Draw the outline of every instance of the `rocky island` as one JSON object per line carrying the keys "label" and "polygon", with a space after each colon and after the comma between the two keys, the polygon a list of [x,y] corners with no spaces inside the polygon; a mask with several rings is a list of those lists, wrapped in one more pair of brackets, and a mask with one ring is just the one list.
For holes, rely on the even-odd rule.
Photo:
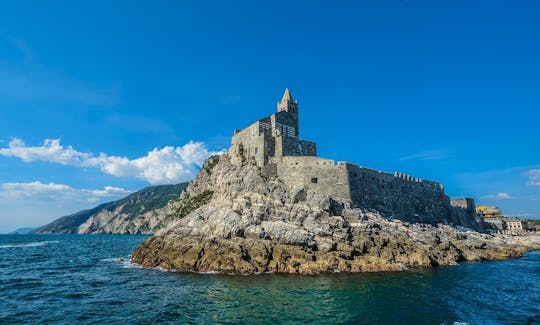
{"label": "rocky island", "polygon": [[278,112],[260,120],[242,130],[235,130],[230,150],[222,155],[210,158],[176,203],[179,207],[170,218],[175,221],[141,244],[132,255],[132,261],[145,267],[161,267],[168,270],[225,273],[229,274],[282,273],[314,274],[326,272],[345,272],[401,270],[416,266],[452,265],[462,261],[495,260],[521,256],[526,250],[540,249],[538,238],[519,242],[508,237],[496,237],[483,233],[485,226],[482,219],[475,212],[474,200],[467,198],[451,200],[445,193],[442,185],[398,172],[387,173],[344,162],[337,162],[317,157],[316,143],[299,139],[298,104],[287,89],[277,107]]}

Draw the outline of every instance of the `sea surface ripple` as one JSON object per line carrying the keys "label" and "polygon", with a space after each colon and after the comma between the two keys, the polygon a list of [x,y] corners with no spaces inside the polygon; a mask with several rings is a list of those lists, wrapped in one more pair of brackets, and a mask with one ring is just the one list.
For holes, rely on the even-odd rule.
{"label": "sea surface ripple", "polygon": [[325,324],[540,324],[540,252],[532,252],[522,258],[498,262],[466,263],[453,267],[442,267],[401,272],[358,274],[332,274],[316,276],[275,275],[235,276],[172,273],[154,269],[144,269],[129,263],[129,254],[148,236],[108,235],[0,235],[0,324],[62,324],[87,323],[112,324],[116,323],[135,324],[171,323],[186,324],[280,324],[284,323]]}

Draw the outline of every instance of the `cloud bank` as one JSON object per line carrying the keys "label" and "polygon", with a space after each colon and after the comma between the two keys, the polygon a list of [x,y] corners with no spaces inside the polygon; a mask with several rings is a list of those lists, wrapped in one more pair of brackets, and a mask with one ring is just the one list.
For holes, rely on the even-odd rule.
{"label": "cloud bank", "polygon": [[0,148],[0,156],[15,157],[27,162],[42,161],[83,168],[98,168],[103,172],[118,177],[133,177],[144,180],[152,184],[169,184],[190,180],[207,157],[220,152],[208,151],[204,143],[191,141],[183,146],[179,147],[166,146],[161,149],[155,148],[145,156],[134,159],[130,159],[126,157],[112,156],[102,153],[95,155],[91,153],[77,151],[71,146],[62,146],[60,139],[46,139],[41,146],[28,146],[20,139],[16,138],[10,141],[7,148]]}
{"label": "cloud bank", "polygon": [[510,195],[510,194],[502,192],[500,193],[499,193],[492,195],[483,196],[482,199],[499,201],[504,200],[509,200],[515,198]]}
{"label": "cloud bank", "polygon": [[68,185],[52,183],[43,183],[36,181],[27,183],[8,183],[0,184],[0,199],[13,201],[30,199],[37,201],[49,201],[64,202],[68,201],[87,202],[94,203],[106,198],[117,198],[125,196],[132,192],[118,187],[107,186],[102,189],[76,189]]}

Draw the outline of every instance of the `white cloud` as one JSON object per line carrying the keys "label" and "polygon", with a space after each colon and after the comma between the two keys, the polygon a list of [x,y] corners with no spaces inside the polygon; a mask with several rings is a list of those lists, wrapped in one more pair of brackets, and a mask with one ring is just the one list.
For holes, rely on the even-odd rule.
{"label": "white cloud", "polygon": [[127,195],[132,192],[118,187],[107,186],[102,189],[76,189],[68,185],[52,183],[43,183],[36,181],[27,183],[5,183],[0,185],[0,200],[5,201],[9,200],[14,201],[31,199],[37,201],[48,201],[63,202],[67,201],[88,202],[93,203],[108,198],[119,198]]}
{"label": "white cloud", "polygon": [[114,201],[122,198],[128,195],[132,192],[122,188],[109,186],[99,189],[78,189],[67,185],[54,183],[43,183],[37,181],[26,183],[0,183],[0,233],[8,232],[20,227],[37,227],[48,223],[58,218],[69,214],[96,206],[102,203]]}
{"label": "white cloud", "polygon": [[527,172],[527,175],[529,179],[529,185],[538,186],[540,186],[540,169],[532,169]]}
{"label": "white cloud", "polygon": [[41,161],[46,161],[59,163],[63,165],[82,166],[89,167],[87,161],[93,156],[90,154],[75,151],[71,146],[65,147],[61,145],[59,139],[46,139],[42,146],[29,147],[20,139],[15,138],[9,142],[9,148],[0,148],[0,155],[11,157],[16,157],[26,162]]}
{"label": "white cloud", "polygon": [[443,150],[435,150],[431,151],[423,151],[399,158],[400,161],[417,160],[423,161],[432,160],[442,160],[451,157],[451,153],[449,151]]}
{"label": "white cloud", "polygon": [[507,193],[502,192],[492,195],[487,195],[482,197],[482,199],[489,200],[493,200],[497,201],[513,199],[515,197],[513,197]]}
{"label": "white cloud", "polygon": [[145,180],[152,184],[168,184],[190,180],[207,157],[220,152],[210,152],[202,142],[190,142],[180,147],[165,146],[161,149],[155,148],[145,156],[134,159],[130,159],[126,157],[112,156],[102,153],[97,156],[91,153],[79,152],[71,146],[66,147],[61,144],[59,139],[46,139],[41,146],[28,146],[20,139],[16,138],[10,141],[7,148],[0,148],[0,155],[8,157],[16,157],[26,162],[43,161],[84,168],[92,167],[97,168],[108,174],[119,177],[134,177]]}

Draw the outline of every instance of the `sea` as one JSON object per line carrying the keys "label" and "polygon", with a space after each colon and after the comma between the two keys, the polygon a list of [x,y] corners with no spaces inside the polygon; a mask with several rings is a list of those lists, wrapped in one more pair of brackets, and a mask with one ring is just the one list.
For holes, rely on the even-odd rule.
{"label": "sea", "polygon": [[339,273],[311,276],[265,274],[248,276],[167,272],[158,268],[146,269],[130,263],[130,254],[147,236],[125,235],[0,235],[0,324],[457,324],[540,324],[540,252],[531,252],[522,258],[495,262],[464,263],[457,266],[415,269],[401,272],[362,273],[349,274]]}

